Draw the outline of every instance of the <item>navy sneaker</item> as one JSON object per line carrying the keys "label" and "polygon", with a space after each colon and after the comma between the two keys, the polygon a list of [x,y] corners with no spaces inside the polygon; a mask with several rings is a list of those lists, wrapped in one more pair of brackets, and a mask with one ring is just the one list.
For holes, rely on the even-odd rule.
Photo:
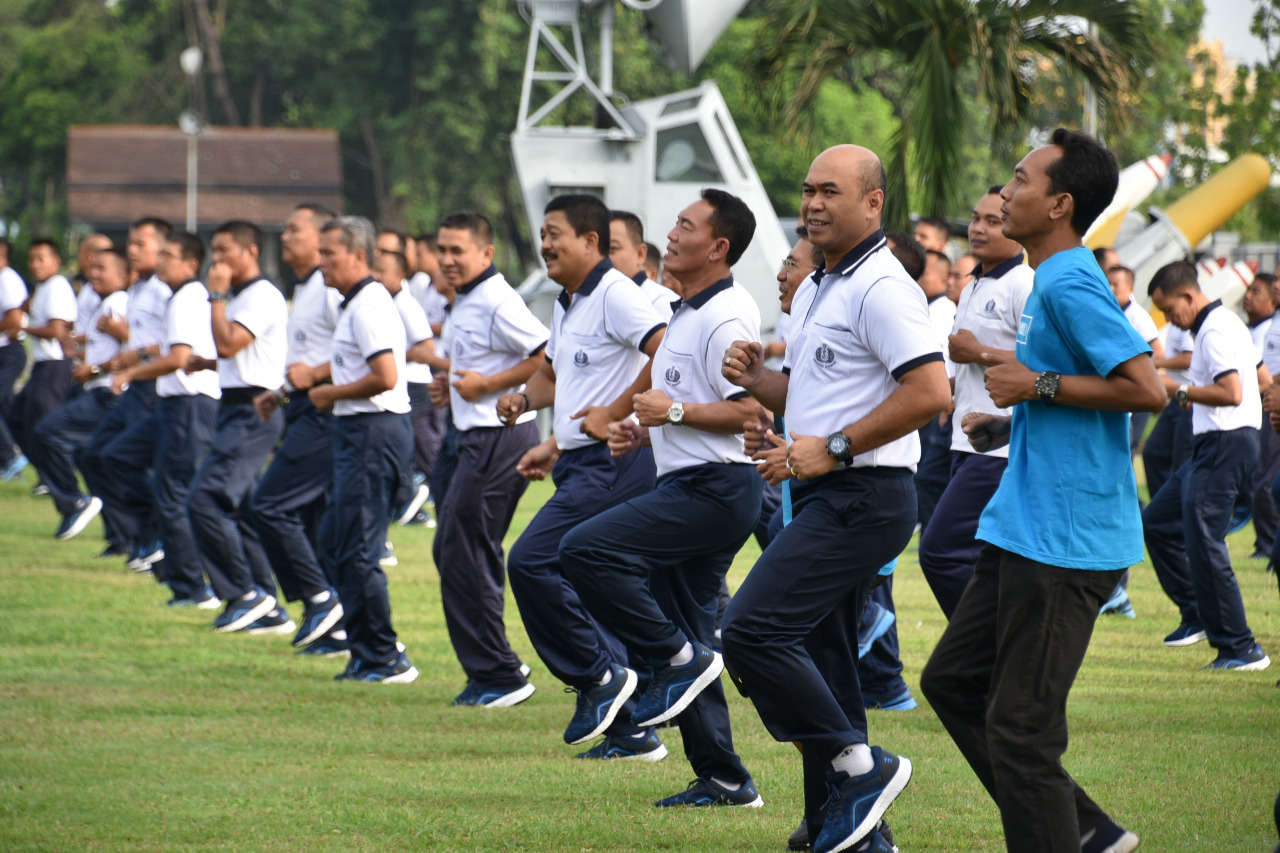
{"label": "navy sneaker", "polygon": [[603,685],[594,685],[589,688],[576,690],[568,688],[569,692],[577,692],[576,712],[564,733],[564,741],[569,744],[579,744],[599,736],[612,724],[618,712],[635,690],[637,677],[634,671],[616,664],[611,664],[610,671],[612,677],[608,683]]}
{"label": "navy sneaker", "polygon": [[[794,851],[811,850],[807,822],[803,817],[798,828],[788,837],[787,844],[788,849]],[[867,849],[884,851],[886,849],[892,853],[899,853],[893,837],[891,829],[888,823],[882,820],[877,825],[876,830],[886,847],[876,847],[873,842]]]}
{"label": "navy sneaker", "polygon": [[892,626],[896,619],[895,614],[875,601],[867,601],[867,611],[863,621],[866,625],[865,631],[861,626],[858,635],[858,659],[863,658],[867,653],[876,640],[880,639]]}
{"label": "navy sneaker", "polygon": [[331,590],[328,600],[315,604],[307,603],[304,608],[301,625],[292,641],[294,647],[306,646],[327,634],[343,617],[343,609],[335,592]]}
{"label": "navy sneaker", "polygon": [[736,790],[729,790],[711,780],[699,778],[692,781],[684,791],[655,802],[655,806],[662,808],[681,806],[701,807],[722,806],[737,806],[755,808],[763,806],[764,802],[756,790],[752,779],[745,782]]}
{"label": "navy sneaker", "polygon": [[351,680],[363,682],[391,684],[405,684],[413,682],[419,676],[419,671],[412,665],[404,652],[399,652],[397,659],[391,664],[379,666],[372,666],[353,660],[347,671],[345,680]]}
{"label": "navy sneaker", "polygon": [[14,458],[12,462],[0,470],[0,480],[11,481],[19,478],[23,470],[28,466],[29,462],[26,456],[20,454]]}
{"label": "navy sneaker", "polygon": [[217,609],[221,603],[207,586],[203,590],[191,595],[180,595],[176,593],[165,605],[176,608],[189,607],[205,610]]}
{"label": "navy sneaker", "polygon": [[260,617],[241,630],[245,633],[252,635],[277,635],[290,633],[296,629],[296,625],[283,608],[276,607],[265,615]]}
{"label": "navy sneaker", "polygon": [[1252,517],[1252,507],[1248,504],[1237,504],[1234,509],[1228,525],[1227,535],[1230,535],[1242,529],[1248,524]]}
{"label": "navy sneaker", "polygon": [[437,524],[435,520],[426,509],[421,509],[417,513],[405,526],[421,526],[430,529],[436,528]]}
{"label": "navy sneaker", "polygon": [[875,768],[858,778],[833,769],[828,771],[828,785],[830,792],[823,828],[813,844],[814,853],[835,853],[849,849],[874,833],[880,819],[900,793],[905,789],[911,778],[912,766],[909,760],[884,751],[879,747],[871,747]]}
{"label": "navy sneaker", "polygon": [[1247,652],[1241,655],[1235,655],[1228,653],[1220,653],[1216,659],[1204,668],[1241,671],[1260,671],[1266,669],[1270,664],[1270,660],[1259,644],[1255,642],[1252,648]]}
{"label": "navy sneaker", "polygon": [[113,543],[109,543],[104,550],[96,556],[100,559],[111,559],[129,556],[129,550],[126,548]]}
{"label": "navy sneaker", "polygon": [[396,567],[399,563],[398,558],[394,552],[393,544],[389,541],[385,541],[384,548],[382,554],[379,559],[379,564],[384,568]]}
{"label": "navy sneaker", "polygon": [[643,728],[650,727],[679,715],[701,692],[718,678],[723,670],[723,660],[721,655],[698,643],[694,648],[694,656],[691,662],[682,666],[667,665],[656,669],[650,682],[632,714],[632,723]]}
{"label": "navy sneaker", "polygon": [[1164,638],[1163,643],[1170,647],[1178,647],[1190,645],[1208,639],[1203,625],[1184,623]]}
{"label": "navy sneaker", "polygon": [[882,699],[873,699],[865,696],[865,709],[870,710],[895,711],[908,711],[918,708],[917,703],[908,687],[904,686],[902,692]]}
{"label": "navy sneaker", "polygon": [[617,760],[636,760],[648,762],[660,761],[668,755],[667,749],[658,736],[651,729],[641,738],[607,735],[593,747],[574,756],[578,759]]}
{"label": "navy sneaker", "polygon": [[1103,604],[1099,611],[1099,615],[1108,614],[1113,614],[1132,619],[1137,616],[1124,586],[1118,586],[1109,600]]}
{"label": "navy sneaker", "polygon": [[1081,853],[1130,853],[1139,846],[1140,840],[1137,835],[1124,829],[1108,819],[1106,822],[1084,834],[1081,838]]}
{"label": "navy sneaker", "polygon": [[165,554],[161,542],[158,541],[137,546],[134,550],[132,558],[127,562],[126,567],[132,571],[139,573],[151,572],[154,564],[164,559]]}
{"label": "navy sneaker", "polygon": [[83,531],[100,512],[103,506],[100,498],[91,495],[87,500],[83,498],[79,500],[76,510],[64,518],[55,535],[57,539],[65,541],[73,538]]}
{"label": "navy sneaker", "polygon": [[349,656],[350,652],[349,645],[345,637],[339,638],[331,633],[320,638],[295,653],[299,655],[307,655],[319,657],[328,657]]}
{"label": "navy sneaker", "polygon": [[239,631],[274,610],[276,606],[276,598],[256,589],[249,598],[231,600],[227,602],[223,612],[213,623],[215,631],[224,633]]}
{"label": "navy sneaker", "polygon": [[409,525],[427,501],[430,495],[428,486],[424,483],[418,485],[414,494],[409,501],[396,510],[398,523],[402,526]]}
{"label": "navy sneaker", "polygon": [[485,687],[473,681],[452,701],[453,706],[501,707],[508,707],[516,705],[528,699],[536,690],[535,684],[529,683],[517,688],[495,688]]}
{"label": "navy sneaker", "polygon": [[32,497],[46,497],[50,496],[50,491],[48,486],[42,482],[38,482],[32,489],[31,492]]}

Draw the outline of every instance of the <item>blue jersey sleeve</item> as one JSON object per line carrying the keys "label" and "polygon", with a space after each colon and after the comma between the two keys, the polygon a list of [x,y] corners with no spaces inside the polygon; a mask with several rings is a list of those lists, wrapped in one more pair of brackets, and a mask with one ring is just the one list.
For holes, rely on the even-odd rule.
{"label": "blue jersey sleeve", "polygon": [[1101,274],[1092,275],[1090,270],[1076,269],[1059,271],[1058,285],[1044,295],[1043,305],[1061,331],[1065,343],[1079,363],[1090,365],[1099,376],[1107,376],[1119,365],[1138,355],[1151,352],[1151,348],[1133,328],[1124,315]]}

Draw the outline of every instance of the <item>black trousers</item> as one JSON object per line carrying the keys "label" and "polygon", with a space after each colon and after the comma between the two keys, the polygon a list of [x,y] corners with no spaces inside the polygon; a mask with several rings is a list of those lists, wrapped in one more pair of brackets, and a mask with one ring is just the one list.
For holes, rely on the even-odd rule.
{"label": "black trousers", "polygon": [[528,482],[515,471],[519,458],[539,441],[535,423],[531,421],[509,427],[481,428],[457,432],[457,463],[445,496],[443,509],[437,502],[438,524],[432,552],[440,576],[443,610],[453,648],[468,679],[486,687],[518,689],[528,681],[520,672],[521,663],[508,642],[504,621],[506,576],[502,543]]}
{"label": "black trousers", "polygon": [[1143,449],[1142,457],[1149,495],[1153,497],[1170,477],[1190,456],[1192,429],[1192,412],[1188,409],[1182,409],[1175,399],[1169,403],[1160,415]]}
{"label": "black trousers", "polygon": [[90,493],[103,500],[102,515],[106,539],[121,549],[154,539],[151,485],[148,468],[153,458],[158,429],[154,421],[147,422],[159,405],[154,379],[131,383],[116,405],[99,423],[93,434],[76,455],[76,461]]}
{"label": "black trousers", "polygon": [[[688,642],[713,647],[721,582],[737,552],[753,532],[758,520],[763,482],[753,466],[740,464],[706,464],[673,471],[659,478],[655,489],[598,515],[574,528],[563,538],[559,555],[565,572],[590,612],[609,630],[621,639],[632,655],[664,664]],[[727,704],[720,679],[704,690],[678,718],[687,758],[698,777],[745,783],[751,777],[734,750]]]}
{"label": "black trousers", "polygon": [[973,568],[985,544],[975,539],[981,514],[997,489],[1007,466],[1007,458],[952,450],[951,478],[930,522],[922,532],[919,551],[920,567],[944,615],[950,619],[973,573]]}
{"label": "black trousers", "polygon": [[412,428],[409,415],[383,412],[334,417],[332,426],[333,446],[333,488],[318,539],[323,560],[335,571],[352,658],[376,667],[394,663],[399,656],[392,622],[386,575],[379,563],[385,541],[393,494],[412,455]]}
{"label": "black trousers", "polygon": [[7,424],[15,400],[14,385],[26,367],[27,355],[25,346],[16,342],[11,342],[0,348],[0,468],[8,467],[17,457],[15,437]]}
{"label": "black trousers", "polygon": [[1277,530],[1280,525],[1280,513],[1272,496],[1271,485],[1280,474],[1280,435],[1277,435],[1264,414],[1264,423],[1259,432],[1259,462],[1250,485],[1252,493],[1253,522],[1255,530],[1255,552],[1261,552],[1269,555],[1273,551]]}
{"label": "black trousers", "polygon": [[155,428],[154,456],[151,463],[156,533],[163,542],[165,557],[156,570],[157,580],[166,583],[178,597],[194,597],[204,589],[209,562],[196,546],[187,509],[187,501],[192,481],[212,442],[215,420],[219,406],[218,401],[202,394],[160,398],[157,410],[151,421]]}
{"label": "black trousers", "polygon": [[266,459],[280,437],[283,427],[283,416],[278,410],[265,422],[259,416],[251,400],[231,402],[224,398],[220,403],[213,442],[191,485],[187,508],[197,546],[207,558],[211,584],[219,599],[231,600],[249,593],[256,587],[274,596],[276,588],[271,568],[256,530],[250,522],[250,498],[261,474]]}
{"label": "black trousers", "polygon": [[74,465],[75,454],[91,437],[99,422],[117,404],[117,398],[109,388],[96,388],[67,401],[39,421],[28,442],[27,453],[47,487],[59,513],[65,517],[75,512],[84,496],[81,492]]}
{"label": "black trousers", "polygon": [[8,416],[8,428],[17,444],[24,454],[30,457],[35,427],[40,420],[63,404],[67,398],[73,383],[71,376],[71,361],[63,359],[34,362],[27,382],[14,400]]}
{"label": "black trousers", "polygon": [[412,468],[429,479],[435,459],[439,452],[440,444],[443,439],[443,431],[439,422],[442,411],[430,401],[427,383],[407,383],[407,388],[410,399],[414,444]]}
{"label": "black trousers", "polygon": [[949,417],[945,425],[941,425],[936,417],[918,431],[921,447],[921,455],[914,477],[917,496],[918,514],[917,522],[923,527],[927,526],[950,478],[951,460],[952,423]]}
{"label": "black trousers", "polygon": [[332,412],[317,410],[305,393],[298,393],[291,398],[285,413],[286,426],[283,440],[253,493],[250,504],[250,516],[286,601],[296,601],[322,593],[335,583],[323,570],[314,545],[328,500],[333,477]]}
{"label": "black trousers", "polygon": [[1007,848],[1012,853],[1079,853],[1081,835],[1099,826],[1108,817],[1071,778],[1060,761],[1068,746],[1066,711],[1068,695],[1085,656],[1100,606],[1110,597],[1123,572],[1066,569],[1045,565],[989,545],[981,553],[973,577],[922,674],[921,687],[936,714],[1000,810]]}

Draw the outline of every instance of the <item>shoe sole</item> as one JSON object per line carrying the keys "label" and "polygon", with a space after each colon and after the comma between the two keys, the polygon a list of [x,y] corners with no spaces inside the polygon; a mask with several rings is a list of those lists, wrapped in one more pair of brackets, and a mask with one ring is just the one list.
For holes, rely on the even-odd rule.
{"label": "shoe sole", "polygon": [[1111,845],[1105,848],[1101,853],[1131,853],[1139,847],[1140,843],[1140,838],[1135,834],[1129,831],[1125,831],[1121,837]]}
{"label": "shoe sole", "polygon": [[1260,660],[1241,664],[1242,665],[1231,667],[1213,667],[1212,664],[1209,668],[1231,671],[1243,672],[1252,671],[1262,671],[1269,667],[1271,662],[1268,656]]}
{"label": "shoe sole", "polygon": [[217,610],[223,603],[216,597],[209,598],[199,602],[195,605],[197,609],[206,610]]}
{"label": "shoe sole", "polygon": [[859,643],[858,654],[859,659],[865,656],[875,642],[886,634],[896,621],[896,617],[894,612],[884,609],[881,616],[873,626],[868,641],[865,646]]}
{"label": "shoe sole", "polygon": [[159,550],[149,555],[131,560],[126,564],[126,568],[136,573],[144,573],[151,572],[154,564],[164,559],[164,554],[163,550]]}
{"label": "shoe sole", "polygon": [[634,692],[638,682],[637,673],[630,669],[624,667],[623,670],[626,675],[626,679],[603,719],[587,734],[577,739],[568,741],[571,745],[577,745],[597,737],[608,729],[625,703]]}
{"label": "shoe sole", "polygon": [[295,637],[291,644],[295,647],[302,647],[308,645],[328,633],[341,619],[344,614],[340,603],[338,603],[329,612],[316,628],[304,637]]}
{"label": "shoe sole", "polygon": [[256,636],[261,635],[281,635],[296,631],[297,627],[294,621],[290,620],[277,626],[267,626],[256,628],[250,627],[243,630],[243,633]]}
{"label": "shoe sole", "polygon": [[309,646],[294,652],[298,655],[305,655],[320,658],[350,657],[350,653],[349,649],[335,649],[325,652],[312,651]]}
{"label": "shoe sole", "polygon": [[78,515],[75,520],[66,531],[57,535],[57,539],[64,541],[71,539],[83,532],[92,521],[102,510],[102,501],[96,497],[91,497],[87,505]]}
{"label": "shoe sole", "polygon": [[828,853],[839,853],[850,848],[864,840],[876,829],[883,815],[909,784],[912,773],[912,764],[909,759],[899,756],[899,770],[886,784],[885,788],[877,798],[868,814],[849,837],[831,849]]}
{"label": "shoe sole", "polygon": [[1207,640],[1207,632],[1201,631],[1184,638],[1175,640],[1164,640],[1164,645],[1171,647],[1183,647]]}
{"label": "shoe sole", "polygon": [[488,703],[484,703],[482,707],[490,708],[507,707],[516,705],[526,700],[536,691],[536,687],[531,682],[522,687]]}
{"label": "shoe sole", "polygon": [[430,494],[427,488],[423,487],[418,489],[414,496],[406,506],[405,510],[399,518],[397,523],[401,526],[407,526],[422,508],[429,498]]}
{"label": "shoe sole", "polygon": [[251,624],[275,608],[276,602],[274,596],[265,596],[259,604],[248,610],[234,621],[219,627],[215,627],[215,632],[224,633],[237,632]]}
{"label": "shoe sole", "polygon": [[381,558],[379,560],[379,565],[384,568],[388,568],[397,567],[399,564],[398,558],[394,556]]}
{"label": "shoe sole", "polygon": [[722,654],[713,652],[714,659],[712,664],[700,675],[678,700],[662,713],[646,720],[633,720],[634,724],[642,728],[653,726],[678,716],[695,700],[700,693],[714,681],[719,678],[724,668]]}
{"label": "shoe sole", "polygon": [[419,677],[419,672],[415,667],[411,666],[407,671],[381,679],[376,683],[387,684],[406,684],[414,681]]}

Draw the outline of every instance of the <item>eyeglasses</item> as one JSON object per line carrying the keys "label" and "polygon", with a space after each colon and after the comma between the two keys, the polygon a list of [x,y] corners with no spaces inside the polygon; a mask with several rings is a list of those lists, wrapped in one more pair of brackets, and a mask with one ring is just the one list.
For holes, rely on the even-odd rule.
{"label": "eyeglasses", "polygon": [[782,260],[781,265],[782,270],[789,272],[799,268],[804,268],[817,269],[817,265],[810,263],[806,263],[798,261],[789,256]]}

